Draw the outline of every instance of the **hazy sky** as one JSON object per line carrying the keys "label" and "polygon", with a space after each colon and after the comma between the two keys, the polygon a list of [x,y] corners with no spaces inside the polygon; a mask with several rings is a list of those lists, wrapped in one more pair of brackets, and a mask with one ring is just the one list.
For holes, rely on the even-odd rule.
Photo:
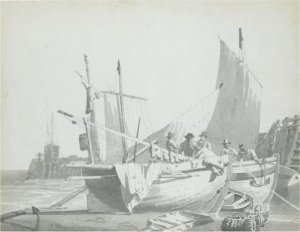
{"label": "hazy sky", "polygon": [[[1,61],[2,71],[1,75],[2,135],[1,169],[27,169],[31,159],[38,152],[42,152],[46,141],[46,124],[50,119],[50,113],[61,109],[79,116],[83,115],[85,104],[85,92],[75,71],[85,74],[83,58],[84,53],[89,56],[91,77],[96,88],[103,90],[116,88],[117,73],[116,71],[117,59],[121,60],[124,89],[126,93],[148,98],[155,128],[162,126],[214,90],[217,75],[219,56],[219,36],[234,49],[238,50],[238,28],[242,27],[249,66],[263,85],[261,120],[261,131],[266,131],[275,120],[299,113],[299,10],[298,1],[237,2],[171,1],[133,2],[96,1],[44,2],[1,2],[1,16],[2,44]],[[56,139],[60,145],[62,155],[87,155],[79,150],[78,134],[83,132],[55,112]]]}

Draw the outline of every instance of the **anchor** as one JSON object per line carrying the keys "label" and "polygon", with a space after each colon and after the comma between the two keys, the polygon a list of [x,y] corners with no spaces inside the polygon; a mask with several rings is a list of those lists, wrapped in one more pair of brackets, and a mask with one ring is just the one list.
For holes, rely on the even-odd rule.
{"label": "anchor", "polygon": [[40,210],[36,207],[32,206],[32,214],[37,216],[37,219],[35,229],[34,227],[33,231],[38,231],[40,226]]}

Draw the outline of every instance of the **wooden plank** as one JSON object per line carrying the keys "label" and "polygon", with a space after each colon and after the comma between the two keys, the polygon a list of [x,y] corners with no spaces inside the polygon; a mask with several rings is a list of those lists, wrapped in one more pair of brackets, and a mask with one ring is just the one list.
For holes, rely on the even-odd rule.
{"label": "wooden plank", "polygon": [[227,200],[235,194],[231,192],[228,194],[227,194],[224,200]]}
{"label": "wooden plank", "polygon": [[167,221],[168,220],[174,223],[174,224],[178,224],[176,225],[183,223],[183,221],[178,219],[180,218],[176,217],[178,216],[173,215],[168,215]]}
{"label": "wooden plank", "polygon": [[148,99],[136,96],[126,94],[122,93],[118,93],[113,91],[100,91],[103,95],[103,93],[108,94],[110,94],[118,96],[128,97],[129,98],[136,99],[140,100],[147,101]]}
{"label": "wooden plank", "polygon": [[242,203],[248,199],[246,198],[248,197],[244,196],[242,198],[232,204],[233,207],[234,205],[234,207]]}
{"label": "wooden plank", "polygon": [[69,195],[58,202],[54,204],[51,206],[49,207],[52,208],[62,206],[62,205],[71,200],[78,195],[83,192],[87,189],[86,186],[81,187],[80,189],[78,189],[70,194]]}
{"label": "wooden plank", "polygon": [[179,214],[175,216],[177,217],[176,218],[184,223],[185,222],[187,222],[191,220],[191,218],[180,214]]}
{"label": "wooden plank", "polygon": [[[149,230],[152,231],[162,231],[163,228],[157,225],[151,224]],[[146,231],[148,231],[147,228]]]}
{"label": "wooden plank", "polygon": [[155,218],[157,219],[151,219],[151,221],[150,221],[152,224],[160,226],[167,229],[173,226],[172,225],[172,224],[161,221],[160,218]]}
{"label": "wooden plank", "polygon": [[291,158],[292,158],[294,154],[294,150],[295,150],[297,145],[296,142],[298,140],[298,136],[299,128],[296,128],[293,134],[293,138],[290,139],[293,139],[292,145],[288,152],[287,157],[288,160],[287,165],[291,165]]}
{"label": "wooden plank", "polygon": [[170,218],[166,216],[167,217],[163,218],[162,217],[158,219],[161,221],[172,225],[173,226],[179,225],[178,224],[178,223],[174,221]]}

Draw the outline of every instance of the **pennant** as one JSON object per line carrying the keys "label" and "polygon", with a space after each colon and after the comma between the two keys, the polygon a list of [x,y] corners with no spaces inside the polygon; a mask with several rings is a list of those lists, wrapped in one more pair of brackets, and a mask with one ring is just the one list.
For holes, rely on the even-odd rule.
{"label": "pennant", "polygon": [[243,42],[242,29],[243,28],[239,28],[239,48],[242,49]]}

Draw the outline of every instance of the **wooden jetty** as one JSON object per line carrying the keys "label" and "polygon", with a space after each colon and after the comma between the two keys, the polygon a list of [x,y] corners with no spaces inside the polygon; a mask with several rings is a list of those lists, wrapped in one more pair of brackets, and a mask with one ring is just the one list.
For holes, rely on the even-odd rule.
{"label": "wooden jetty", "polygon": [[280,164],[284,166],[288,167],[298,172],[300,171],[300,129],[299,131],[300,123],[300,115],[296,115],[293,117],[286,117],[282,122],[278,120],[274,123],[272,125],[270,129],[267,134],[262,134],[260,135],[256,149],[256,153],[257,153],[259,157],[267,157],[275,153],[280,153]]}

